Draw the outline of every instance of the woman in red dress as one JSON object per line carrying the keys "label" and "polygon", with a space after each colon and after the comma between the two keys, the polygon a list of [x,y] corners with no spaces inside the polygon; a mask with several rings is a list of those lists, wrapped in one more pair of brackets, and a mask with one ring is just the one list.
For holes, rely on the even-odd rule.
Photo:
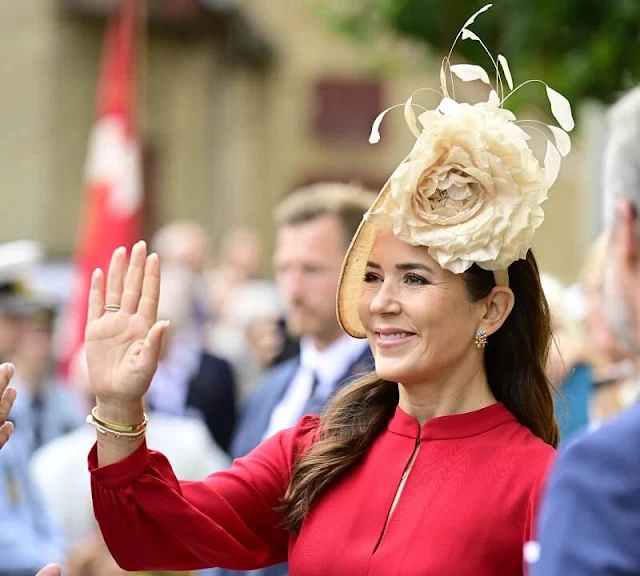
{"label": "woman in red dress", "polygon": [[[321,417],[304,417],[297,426],[273,436],[226,470],[199,482],[179,482],[163,455],[147,449],[144,439],[145,421],[142,400],[154,373],[166,324],[156,321],[160,267],[156,255],[147,256],[144,244],[135,245],[127,268],[125,250],[115,251],[105,284],[100,270],[93,276],[86,344],[90,374],[97,401],[90,419],[100,433],[89,458],[95,514],[113,556],[123,568],[189,570],[216,566],[232,569],[253,569],[288,560],[291,576],[522,575],[524,546],[532,534],[537,500],[558,439],[550,385],[543,371],[551,336],[548,311],[530,244],[544,216],[540,206],[557,175],[561,154],[568,152],[572,116],[565,98],[548,89],[553,112],[563,129],[553,126],[543,167],[532,155],[526,135],[492,89],[488,101],[471,106],[447,97],[447,70],[464,80],[490,81],[479,66],[450,66],[444,59],[441,105],[415,118],[411,99],[405,106],[405,117],[417,139],[414,148],[392,175],[364,219],[346,257],[338,293],[338,318],[348,334],[370,340],[377,371],[340,390]],[[478,39],[468,30],[477,13],[458,34],[463,39]],[[512,89],[508,64],[500,57],[501,71]]]}

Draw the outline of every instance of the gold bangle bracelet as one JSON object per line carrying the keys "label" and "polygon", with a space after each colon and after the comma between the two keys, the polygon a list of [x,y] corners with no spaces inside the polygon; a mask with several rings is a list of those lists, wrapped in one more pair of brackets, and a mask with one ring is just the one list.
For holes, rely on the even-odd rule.
{"label": "gold bangle bracelet", "polygon": [[117,438],[124,437],[128,438],[131,440],[142,437],[146,432],[147,426],[145,425],[139,430],[135,432],[119,432],[105,427],[98,423],[91,414],[86,417],[86,422],[94,426],[102,435],[111,434]]}
{"label": "gold bangle bracelet", "polygon": [[145,413],[141,423],[134,425],[124,425],[107,421],[100,418],[97,414],[97,405],[91,411],[91,416],[94,421],[103,428],[104,428],[113,432],[124,433],[137,433],[146,429],[148,422],[148,418]]}

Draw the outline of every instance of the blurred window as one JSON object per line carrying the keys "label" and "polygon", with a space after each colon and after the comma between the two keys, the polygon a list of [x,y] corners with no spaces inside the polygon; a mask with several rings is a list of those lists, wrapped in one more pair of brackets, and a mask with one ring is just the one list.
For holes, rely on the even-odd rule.
{"label": "blurred window", "polygon": [[372,123],[377,115],[383,108],[383,90],[381,80],[376,78],[347,78],[325,77],[316,81],[313,87],[313,133],[316,138],[333,142],[357,143],[366,144],[371,130]]}

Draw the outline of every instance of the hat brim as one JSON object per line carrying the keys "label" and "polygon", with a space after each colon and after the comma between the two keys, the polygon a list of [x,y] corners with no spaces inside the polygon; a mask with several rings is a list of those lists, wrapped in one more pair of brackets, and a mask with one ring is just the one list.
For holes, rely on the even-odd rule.
{"label": "hat brim", "polygon": [[363,288],[363,280],[365,275],[370,254],[374,244],[378,228],[368,216],[381,205],[383,204],[390,190],[390,178],[384,186],[365,215],[356,232],[347,251],[342,267],[337,290],[337,313],[338,321],[343,330],[352,337],[362,339],[366,337],[365,329],[360,319],[358,311],[359,302]]}

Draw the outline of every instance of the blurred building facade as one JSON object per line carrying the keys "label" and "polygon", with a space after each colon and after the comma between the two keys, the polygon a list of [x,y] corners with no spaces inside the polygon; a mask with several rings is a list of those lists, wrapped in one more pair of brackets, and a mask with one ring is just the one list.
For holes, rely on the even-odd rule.
{"label": "blurred building facade", "polygon": [[[385,120],[379,145],[368,145],[368,131],[377,111],[404,100],[419,86],[437,87],[438,62],[419,48],[386,36],[373,43],[358,43],[336,36],[321,20],[317,0],[146,0],[151,10],[146,46],[142,58],[144,71],[142,128],[144,133],[148,232],[174,218],[193,218],[205,224],[215,241],[231,226],[253,226],[264,236],[268,255],[273,234],[271,206],[297,185],[323,179],[353,180],[378,188],[414,143],[399,110]],[[0,75],[4,87],[0,94],[0,188],[4,215],[0,241],[23,237],[40,239],[49,254],[64,257],[72,255],[82,212],[83,173],[88,137],[94,115],[96,86],[105,19],[104,14],[114,0],[23,0],[3,3],[0,13]],[[596,193],[599,113],[587,112],[581,138],[574,138],[574,149],[546,206],[548,217],[536,242],[542,266],[567,282],[574,279],[588,243],[596,234],[598,225]],[[435,106],[433,96],[418,99]]]}

